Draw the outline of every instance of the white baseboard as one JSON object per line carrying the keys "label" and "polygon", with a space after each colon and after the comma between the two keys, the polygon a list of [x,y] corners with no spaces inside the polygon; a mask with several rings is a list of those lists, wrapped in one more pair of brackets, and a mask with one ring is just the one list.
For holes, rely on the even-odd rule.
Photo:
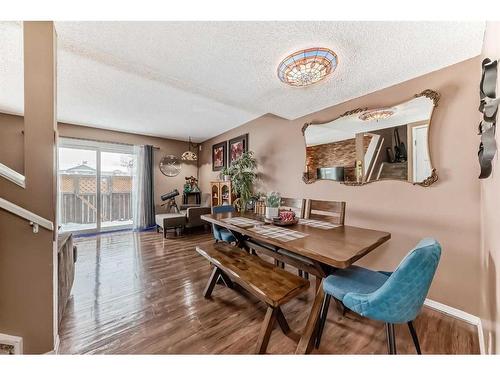
{"label": "white baseboard", "polygon": [[463,311],[430,299],[425,299],[424,305],[434,310],[438,311],[455,318],[476,326],[478,333],[478,338],[480,349],[480,354],[486,354],[485,349],[484,335],[482,327],[482,323],[480,318],[476,316]]}

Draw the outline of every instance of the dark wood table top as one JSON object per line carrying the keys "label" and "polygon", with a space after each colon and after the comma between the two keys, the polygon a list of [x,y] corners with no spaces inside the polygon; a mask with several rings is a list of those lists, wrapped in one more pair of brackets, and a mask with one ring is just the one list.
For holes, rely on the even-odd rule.
{"label": "dark wood table top", "polygon": [[338,268],[346,268],[391,238],[391,233],[345,225],[330,229],[322,229],[303,224],[296,224],[285,228],[301,232],[308,235],[301,238],[288,241],[281,241],[278,239],[263,236],[247,228],[243,228],[221,220],[233,217],[244,217],[264,222],[263,217],[252,213],[223,213],[217,214],[202,215],[201,218],[206,221],[212,223],[255,239],[306,257],[321,263]]}

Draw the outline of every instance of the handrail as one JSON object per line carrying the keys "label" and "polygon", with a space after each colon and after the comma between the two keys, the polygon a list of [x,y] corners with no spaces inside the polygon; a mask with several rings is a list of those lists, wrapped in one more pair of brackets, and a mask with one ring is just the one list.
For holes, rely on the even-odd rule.
{"label": "handrail", "polygon": [[33,232],[36,233],[38,232],[38,227],[40,226],[50,231],[54,231],[54,226],[52,222],[40,216],[17,205],[2,198],[0,198],[0,208],[17,215],[21,217],[30,222],[30,224],[33,228]]}
{"label": "handrail", "polygon": [[23,188],[25,188],[25,176],[12,169],[1,163],[0,164],[0,176],[3,177],[16,184]]}

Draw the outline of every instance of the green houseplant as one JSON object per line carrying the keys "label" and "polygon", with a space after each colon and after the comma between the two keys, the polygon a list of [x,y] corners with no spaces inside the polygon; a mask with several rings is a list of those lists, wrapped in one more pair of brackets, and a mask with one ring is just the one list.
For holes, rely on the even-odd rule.
{"label": "green houseplant", "polygon": [[244,213],[247,203],[252,197],[253,185],[257,177],[256,169],[257,167],[257,162],[252,151],[246,151],[237,160],[233,161],[229,169],[229,173],[231,177],[233,191],[238,197],[240,210]]}
{"label": "green houseplant", "polygon": [[279,193],[277,192],[272,192],[267,195],[266,200],[266,210],[265,215],[267,219],[271,219],[278,216],[279,214],[279,209],[281,201],[281,197]]}
{"label": "green houseplant", "polygon": [[222,180],[226,181],[230,181],[231,177],[231,174],[229,169],[226,165],[221,171],[220,175]]}

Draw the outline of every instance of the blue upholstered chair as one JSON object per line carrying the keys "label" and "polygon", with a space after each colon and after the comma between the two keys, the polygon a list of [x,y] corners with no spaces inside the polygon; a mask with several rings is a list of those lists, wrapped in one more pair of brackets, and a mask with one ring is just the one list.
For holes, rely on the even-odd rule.
{"label": "blue upholstered chair", "polygon": [[412,323],[420,311],[424,302],[436,270],[441,254],[441,246],[437,241],[431,238],[427,238],[420,241],[416,247],[404,258],[394,272],[378,272],[356,266],[352,266],[346,269],[336,271],[325,279],[323,286],[325,294],[316,339],[316,348],[319,346],[327,315],[330,300],[332,296],[350,310],[368,318],[385,322],[387,335],[389,354],[396,354],[396,346],[394,330],[394,324],[407,323],[418,354],[421,354],[418,338]]}
{"label": "blue upholstered chair", "polygon": [[[212,224],[212,231],[216,242],[221,241],[228,242],[228,243],[232,242],[236,242],[236,239],[232,233],[227,229],[214,224]],[[231,205],[222,205],[218,206],[212,206],[212,214],[234,212],[235,208]]]}

